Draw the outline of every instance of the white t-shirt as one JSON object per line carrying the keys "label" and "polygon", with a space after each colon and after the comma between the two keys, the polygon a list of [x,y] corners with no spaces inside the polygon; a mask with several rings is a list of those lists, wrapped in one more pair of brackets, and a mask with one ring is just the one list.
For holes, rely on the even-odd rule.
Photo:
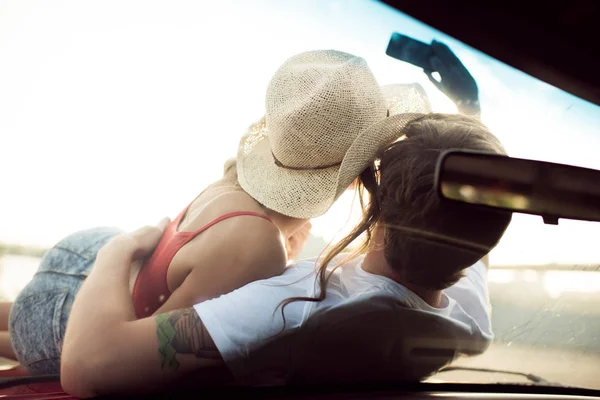
{"label": "white t-shirt", "polygon": [[337,269],[329,282],[326,299],[321,302],[293,302],[285,308],[285,328],[282,321],[280,302],[291,297],[302,296],[313,297],[317,286],[314,273],[315,260],[304,261],[290,267],[280,276],[254,282],[223,296],[194,306],[230,370],[238,382],[259,384],[310,383],[337,381],[411,380],[425,377],[451,361],[459,354],[478,354],[486,349],[493,338],[490,321],[490,308],[486,280],[487,269],[481,261],[466,270],[466,276],[453,286],[444,291],[440,308],[433,308],[407,288],[390,279],[363,271],[361,256]]}

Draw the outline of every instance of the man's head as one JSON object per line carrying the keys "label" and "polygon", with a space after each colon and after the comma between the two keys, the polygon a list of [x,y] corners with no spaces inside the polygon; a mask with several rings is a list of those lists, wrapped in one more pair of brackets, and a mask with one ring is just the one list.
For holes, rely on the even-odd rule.
{"label": "man's head", "polygon": [[[466,149],[505,154],[505,150],[497,138],[480,122],[471,118],[459,115],[430,114],[414,121],[403,130],[405,137],[384,149],[379,157],[378,178],[379,182],[373,196],[371,206],[378,206],[378,224],[384,228],[384,252],[387,263],[399,272],[407,282],[433,289],[443,289],[452,285],[462,276],[462,271],[480,259],[498,243],[511,219],[511,213],[474,207],[469,205],[441,200],[434,186],[436,164],[440,154],[447,149]],[[478,250],[468,246],[461,246],[458,241],[474,243],[487,250]]]}

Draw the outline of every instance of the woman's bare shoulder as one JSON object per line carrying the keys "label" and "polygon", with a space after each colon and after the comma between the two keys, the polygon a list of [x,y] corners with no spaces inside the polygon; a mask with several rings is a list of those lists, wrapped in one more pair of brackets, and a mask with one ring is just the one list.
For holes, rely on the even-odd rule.
{"label": "woman's bare shoulder", "polygon": [[262,215],[267,215],[264,207],[245,192],[238,187],[217,187],[213,188],[209,187],[205,192],[191,203],[185,215],[179,226],[179,230],[188,231],[193,231],[198,229],[218,218],[231,213],[243,211],[247,212],[251,212]]}
{"label": "woman's bare shoulder", "polygon": [[193,203],[187,214],[185,224],[181,224],[182,230],[191,231],[199,229],[214,220],[228,214],[242,211],[255,213],[256,215],[233,216],[214,225],[201,235],[206,239],[196,241],[200,248],[205,246],[202,242],[209,241],[214,251],[220,248],[233,248],[246,254],[261,252],[273,252],[285,254],[285,246],[279,230],[273,222],[260,216],[267,217],[266,209],[249,195],[241,189],[235,190],[219,190],[214,192],[212,197],[198,207],[193,208]]}
{"label": "woman's bare shoulder", "polygon": [[[211,226],[181,248],[172,260],[173,272],[177,270],[186,272],[173,282],[173,288],[182,285],[184,275],[186,280],[197,278],[203,282],[208,274],[211,278],[211,287],[202,289],[205,283],[198,283],[193,291],[194,296],[205,294],[218,295],[237,288],[251,281],[270,277],[281,273],[287,263],[287,254],[283,240],[278,228],[271,221],[255,216],[233,216]],[[198,230],[217,218],[232,212],[243,211],[255,212],[260,215],[265,215],[264,209],[244,192],[223,192],[216,196],[200,210],[188,216],[186,226],[180,227],[179,231],[193,231]]]}
{"label": "woman's bare shoulder", "polygon": [[[287,253],[284,240],[278,228],[271,222],[265,219],[254,216],[236,216],[222,221],[214,225],[190,242],[180,250],[181,256],[185,256],[189,263],[190,270],[198,268],[202,270],[208,266],[216,266],[233,275],[226,279],[229,282],[236,282],[241,285],[254,280],[267,278],[281,273],[287,264]],[[228,207],[221,207],[220,211],[225,211]],[[251,211],[246,208],[244,211]]]}

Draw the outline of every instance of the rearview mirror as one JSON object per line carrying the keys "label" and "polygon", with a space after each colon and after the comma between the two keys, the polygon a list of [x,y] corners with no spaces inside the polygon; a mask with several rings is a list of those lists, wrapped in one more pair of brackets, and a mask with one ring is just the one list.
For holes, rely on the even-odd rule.
{"label": "rearview mirror", "polygon": [[591,169],[547,162],[515,158],[494,154],[480,152],[451,150],[441,155],[436,169],[436,187],[441,197],[448,200],[522,213],[541,215],[547,224],[557,224],[559,218],[594,221],[600,221],[600,171]]}

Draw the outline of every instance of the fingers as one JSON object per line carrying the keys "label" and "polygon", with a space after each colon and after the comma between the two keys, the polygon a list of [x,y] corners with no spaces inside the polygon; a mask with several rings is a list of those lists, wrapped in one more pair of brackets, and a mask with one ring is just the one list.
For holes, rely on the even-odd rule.
{"label": "fingers", "polygon": [[169,217],[164,217],[158,222],[157,227],[163,232],[171,221]]}
{"label": "fingers", "polygon": [[170,221],[167,217],[156,225],[152,226],[148,225],[129,233],[124,233],[114,237],[100,250],[101,258],[120,255],[119,257],[124,257],[133,260],[144,258],[150,254],[158,244],[166,227]]}
{"label": "fingers", "polygon": [[286,248],[288,256],[288,261],[294,260],[302,251],[305,246],[310,235],[310,232],[312,228],[312,224],[310,220],[308,220],[297,229],[291,236],[287,238],[286,243]]}
{"label": "fingers", "polygon": [[425,69],[424,71],[425,73],[428,77],[431,82],[441,91],[443,91],[443,87],[441,81],[436,80],[432,75],[433,71],[427,70]]}
{"label": "fingers", "polygon": [[312,228],[312,224],[310,220],[309,220],[302,226],[302,230],[307,231],[305,232],[310,232],[310,231]]}
{"label": "fingers", "polygon": [[448,64],[443,61],[440,57],[436,56],[432,56],[430,59],[430,63],[433,69],[433,71],[436,71],[440,73],[440,75],[446,74],[448,70]]}
{"label": "fingers", "polygon": [[469,72],[461,61],[450,49],[447,45],[433,40],[431,47],[435,55],[435,56],[431,58],[431,63],[434,69],[441,72],[442,70],[448,73],[461,74],[471,77]]}
{"label": "fingers", "polygon": [[308,234],[312,228],[312,224],[310,220],[308,220],[299,226],[291,233],[290,237],[294,236],[300,233],[305,232]]}
{"label": "fingers", "polygon": [[431,44],[431,47],[433,51],[442,61],[446,62],[457,63],[462,64],[456,55],[452,52],[448,46],[440,42],[433,40]]}
{"label": "fingers", "polygon": [[138,258],[143,257],[151,253],[158,244],[163,233],[170,221],[170,218],[163,218],[156,226],[145,226],[131,233],[130,235],[135,241],[134,258]]}

